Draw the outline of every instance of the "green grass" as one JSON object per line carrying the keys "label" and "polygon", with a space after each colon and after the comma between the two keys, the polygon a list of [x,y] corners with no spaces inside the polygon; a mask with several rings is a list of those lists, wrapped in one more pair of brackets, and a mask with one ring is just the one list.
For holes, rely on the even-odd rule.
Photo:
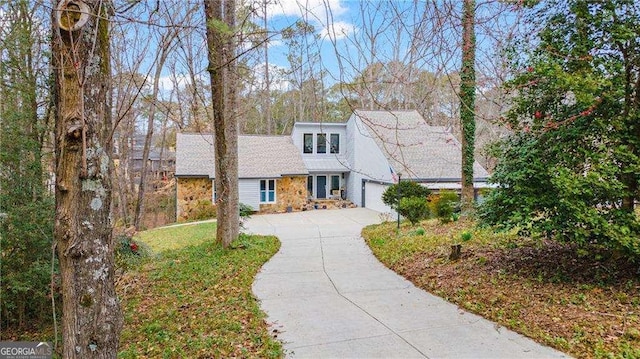
{"label": "green grass", "polygon": [[186,247],[214,241],[216,233],[216,222],[210,222],[208,223],[183,225],[167,227],[145,231],[139,234],[139,239],[150,247],[153,251],[158,253],[168,250],[178,250]]}
{"label": "green grass", "polygon": [[251,291],[253,280],[258,270],[279,248],[280,242],[273,236],[244,236],[235,244],[236,249],[224,249],[214,243],[215,223],[200,224],[159,229],[143,232],[138,239],[158,254],[142,259],[138,267],[127,272],[118,284],[118,291],[123,303],[125,325],[121,338],[120,358],[147,358],[274,357],[283,357],[281,344],[270,336],[261,310]]}

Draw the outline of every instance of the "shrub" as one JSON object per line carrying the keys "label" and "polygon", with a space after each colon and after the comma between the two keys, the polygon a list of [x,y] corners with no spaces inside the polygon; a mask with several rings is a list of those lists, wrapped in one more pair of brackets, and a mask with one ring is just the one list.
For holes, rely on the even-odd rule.
{"label": "shrub", "polygon": [[435,205],[437,218],[438,217],[443,223],[447,223],[453,220],[453,214],[459,210],[459,198],[457,194],[453,191],[442,191],[439,195],[438,201]]}
{"label": "shrub", "polygon": [[425,197],[404,197],[406,198],[401,198],[398,209],[398,211],[402,216],[406,218],[414,225],[423,219],[428,218],[429,214],[429,208]]}
{"label": "shrub", "polygon": [[239,206],[240,226],[241,229],[245,229],[244,224],[251,216],[255,211],[252,207],[246,204],[240,202]]}
{"label": "shrub", "polygon": [[386,189],[382,196],[383,203],[384,203],[394,209],[397,209],[398,201],[399,198],[408,198],[413,197],[426,198],[431,192],[429,189],[415,182],[409,181],[402,181],[397,184],[393,184]]}
{"label": "shrub", "polygon": [[209,200],[198,200],[195,205],[190,214],[189,219],[194,220],[203,220],[215,218],[217,217],[217,210],[215,205]]}

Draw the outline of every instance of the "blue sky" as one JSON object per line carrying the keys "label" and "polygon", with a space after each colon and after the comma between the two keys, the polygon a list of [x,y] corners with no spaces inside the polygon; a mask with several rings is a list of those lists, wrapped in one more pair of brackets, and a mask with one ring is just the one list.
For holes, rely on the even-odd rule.
{"label": "blue sky", "polygon": [[[394,59],[406,63],[412,58],[417,67],[436,73],[449,73],[457,70],[459,66],[458,44],[461,36],[459,22],[461,1],[451,0],[451,14],[443,16],[442,23],[436,24],[432,21],[420,22],[424,18],[434,18],[434,2],[420,1],[292,0],[270,0],[267,9],[267,24],[269,31],[275,34],[269,45],[269,66],[285,69],[290,67],[286,57],[288,49],[277,33],[302,19],[313,25],[321,41],[309,43],[309,52],[319,51],[322,69],[329,73],[325,80],[328,86],[340,81],[350,81],[368,64],[375,62],[388,62]],[[496,70],[494,61],[496,54],[492,50],[495,40],[491,37],[496,31],[512,25],[515,21],[504,15],[503,21],[491,20],[490,24],[478,25],[478,69],[485,74]],[[492,7],[501,6],[498,1],[488,0],[478,7],[477,17],[481,19],[492,14]],[[372,33],[377,33],[376,43],[372,47],[367,41]],[[262,26],[262,10],[260,6],[255,22]],[[255,67],[258,72],[263,64],[258,57]],[[435,2],[441,12],[447,7],[442,3]],[[261,0],[254,2],[260,4]]]}

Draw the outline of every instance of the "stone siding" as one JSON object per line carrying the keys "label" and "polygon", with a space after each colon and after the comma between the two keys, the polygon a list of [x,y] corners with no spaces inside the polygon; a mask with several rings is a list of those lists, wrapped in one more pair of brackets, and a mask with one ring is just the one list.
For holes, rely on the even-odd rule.
{"label": "stone siding", "polygon": [[198,205],[202,206],[203,201],[212,201],[212,180],[203,176],[202,178],[177,178],[177,187],[176,194],[177,198],[176,205],[176,217],[178,221],[182,221],[190,219],[197,215]]}
{"label": "stone siding", "polygon": [[292,211],[301,211],[307,202],[307,176],[302,177],[284,177],[276,180],[276,203],[270,204],[260,204],[260,213],[266,213],[287,212],[287,207],[291,207]]}

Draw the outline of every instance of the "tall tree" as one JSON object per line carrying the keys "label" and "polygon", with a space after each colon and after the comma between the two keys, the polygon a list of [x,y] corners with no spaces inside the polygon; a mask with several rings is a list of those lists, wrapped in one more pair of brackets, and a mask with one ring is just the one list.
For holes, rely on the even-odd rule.
{"label": "tall tree", "polygon": [[460,75],[461,80],[460,85],[460,113],[462,133],[461,140],[462,164],[461,184],[462,188],[461,195],[461,205],[463,213],[468,212],[473,209],[474,193],[473,179],[474,173],[475,130],[476,126],[475,121],[475,93],[476,89],[475,60],[476,43],[474,26],[475,22],[475,0],[464,0],[463,8],[462,56],[462,67]]}
{"label": "tall tree", "polygon": [[637,184],[640,179],[640,65],[640,10],[635,1],[611,0],[596,2],[579,0],[561,1],[557,0],[535,6],[529,11],[530,23],[536,25],[527,37],[517,39],[511,59],[518,75],[507,84],[513,98],[507,118],[515,134],[500,143],[499,160],[493,179],[499,186],[487,200],[481,217],[490,224],[522,228],[554,238],[579,244],[599,244],[640,257],[640,224],[633,208],[640,197]]}
{"label": "tall tree", "polygon": [[51,308],[49,296],[51,251],[53,222],[53,198],[45,186],[45,176],[50,158],[47,147],[52,130],[49,121],[51,109],[46,81],[50,64],[46,44],[48,31],[39,26],[44,16],[49,17],[49,10],[40,5],[34,5],[27,0],[0,2],[0,82],[0,214],[0,246],[2,253],[0,291],[2,295],[0,327],[15,326],[21,327],[34,322],[47,322],[51,315]]}
{"label": "tall tree", "polygon": [[52,9],[53,28],[52,57],[54,76],[56,178],[56,207],[54,233],[60,267],[63,303],[63,358],[116,358],[122,319],[114,284],[114,245],[110,216],[111,190],[111,156],[112,148],[110,48],[109,43],[109,17],[112,3],[107,0],[71,0],[62,2]]}
{"label": "tall tree", "polygon": [[227,248],[238,236],[239,232],[238,156],[237,109],[236,91],[237,77],[236,69],[235,23],[236,0],[204,0],[205,17],[207,24],[208,71],[210,75],[211,83],[214,128],[215,166],[215,184],[218,225],[217,226],[217,241]]}

